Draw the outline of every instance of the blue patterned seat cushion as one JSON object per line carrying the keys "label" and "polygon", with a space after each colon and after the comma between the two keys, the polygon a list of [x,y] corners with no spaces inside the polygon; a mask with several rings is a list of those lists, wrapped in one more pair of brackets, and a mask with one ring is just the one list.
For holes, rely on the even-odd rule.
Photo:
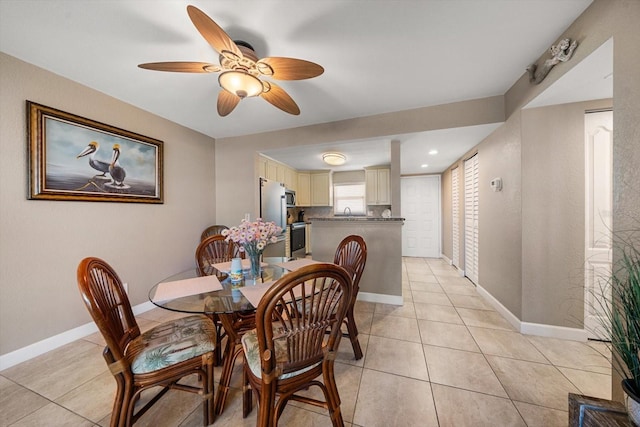
{"label": "blue patterned seat cushion", "polygon": [[[256,331],[255,329],[244,334],[241,339],[242,344],[245,356],[245,360],[254,376],[261,378],[261,364],[258,340]],[[275,340],[274,344],[276,352],[276,361],[285,360],[287,359],[287,345],[285,340]],[[293,377],[314,368],[322,362],[317,363],[296,371],[283,374],[277,378],[281,380]]]}
{"label": "blue patterned seat cushion", "polygon": [[133,374],[143,374],[159,370],[201,355],[214,350],[216,339],[215,327],[210,319],[201,315],[194,315],[161,324],[142,334],[130,343],[126,351],[127,355],[130,359]]}

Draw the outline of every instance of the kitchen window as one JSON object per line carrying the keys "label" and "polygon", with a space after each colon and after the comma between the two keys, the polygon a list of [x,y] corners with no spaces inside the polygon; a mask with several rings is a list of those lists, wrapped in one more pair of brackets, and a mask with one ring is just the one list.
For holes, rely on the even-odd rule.
{"label": "kitchen window", "polygon": [[366,203],[365,199],[366,195],[364,183],[354,183],[352,184],[334,184],[333,189],[334,205],[334,215],[365,215]]}

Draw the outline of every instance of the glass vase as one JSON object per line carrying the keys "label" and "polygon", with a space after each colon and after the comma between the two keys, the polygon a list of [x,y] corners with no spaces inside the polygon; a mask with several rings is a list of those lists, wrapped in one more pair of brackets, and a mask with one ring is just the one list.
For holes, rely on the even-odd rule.
{"label": "glass vase", "polygon": [[250,277],[256,280],[260,278],[260,261],[261,255],[260,251],[255,253],[247,253],[247,255],[250,261]]}

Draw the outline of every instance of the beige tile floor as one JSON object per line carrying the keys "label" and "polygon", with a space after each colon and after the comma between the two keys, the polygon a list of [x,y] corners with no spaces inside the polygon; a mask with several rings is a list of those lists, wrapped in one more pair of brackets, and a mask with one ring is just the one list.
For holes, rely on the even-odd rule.
{"label": "beige tile floor", "polygon": [[[336,374],[344,420],[348,426],[567,426],[567,395],[571,392],[609,399],[611,378],[606,348],[600,343],[584,343],[521,335],[477,294],[472,284],[439,259],[405,258],[403,262],[403,306],[358,302],[356,308],[361,343],[365,356],[359,361],[354,360],[349,341],[344,338],[336,365]],[[97,333],[0,372],[0,426],[108,426],[115,384],[101,356],[103,341]],[[200,400],[194,395],[172,391],[139,421],[140,426],[202,426]],[[216,419],[215,425],[234,426],[255,426],[256,409],[243,421],[239,371],[236,367],[229,400],[223,414]],[[327,426],[332,424],[322,409],[291,402],[284,411],[280,426]],[[177,314],[155,309],[137,316],[143,331]]]}

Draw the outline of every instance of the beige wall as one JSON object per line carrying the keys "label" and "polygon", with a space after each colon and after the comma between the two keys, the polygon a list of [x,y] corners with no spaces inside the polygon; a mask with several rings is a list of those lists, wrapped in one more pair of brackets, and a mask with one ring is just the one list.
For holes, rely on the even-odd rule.
{"label": "beige wall", "polygon": [[[135,305],[147,302],[148,289],[159,280],[193,265],[193,254],[202,228],[215,222],[214,144],[212,139],[51,73],[0,53],[0,218],[0,354],[4,354],[87,323],[90,318],[81,300],[76,283],[76,267],[84,256],[99,256],[111,263],[124,281],[129,283],[131,303]],[[112,203],[27,200],[26,113],[25,100],[29,100],[164,141],[164,204]]]}
{"label": "beige wall", "polygon": [[[479,162],[479,263],[478,272],[479,284],[516,316],[521,318],[521,289],[520,284],[522,272],[521,267],[521,181],[520,114],[514,114],[505,123],[482,142],[478,148]],[[494,192],[490,186],[490,181],[497,177],[502,178],[503,184],[502,192]]]}
{"label": "beige wall", "polygon": [[612,107],[611,99],[522,110],[522,289],[523,311],[521,319],[528,322],[579,328],[583,327],[584,293],[582,289],[584,281],[585,211],[585,154],[584,115],[586,110]]}
{"label": "beige wall", "polygon": [[[521,315],[521,205],[520,164],[521,160],[520,143],[520,114],[514,114],[501,126],[447,169],[443,175],[442,191],[443,195],[443,215],[447,215],[446,222],[443,221],[443,247],[448,258],[452,260],[451,183],[451,175],[453,168],[458,167],[460,219],[459,226],[460,269],[465,269],[464,219],[464,161],[474,155],[478,154],[479,170],[479,209],[478,218],[479,248],[478,283],[519,319]],[[488,183],[497,176],[503,179],[503,190],[495,193]]]}

